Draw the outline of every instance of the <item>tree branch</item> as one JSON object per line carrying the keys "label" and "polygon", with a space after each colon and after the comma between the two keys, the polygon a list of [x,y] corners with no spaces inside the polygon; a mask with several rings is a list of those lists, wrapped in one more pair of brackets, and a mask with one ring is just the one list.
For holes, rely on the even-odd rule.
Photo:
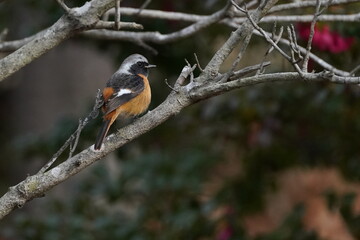
{"label": "tree branch", "polygon": [[204,99],[204,97],[209,98],[218,95],[240,88],[264,83],[283,82],[327,82],[339,84],[360,84],[360,77],[347,77],[339,76],[327,71],[317,73],[304,73],[300,76],[298,72],[272,73],[252,76],[250,77],[242,78],[227,82],[223,83],[218,83],[202,87],[190,92],[190,97],[193,99]]}
{"label": "tree branch", "polygon": [[[293,15],[289,16],[267,16],[263,18],[260,22],[262,23],[277,22],[310,22],[314,19],[313,18],[314,15]],[[360,22],[360,13],[355,13],[357,14],[325,14],[318,17],[317,21],[320,22]],[[237,18],[237,21],[241,22],[241,20]]]}
{"label": "tree branch", "polygon": [[[301,8],[314,7],[317,5],[316,0],[313,0],[309,1],[299,1],[291,3],[284,4],[280,4],[276,6],[273,7],[269,12],[269,14],[271,14],[282,11],[292,10]],[[347,4],[356,3],[359,1],[357,0],[334,0],[328,5],[331,6],[342,5]],[[322,2],[321,0],[321,5],[323,5],[328,4],[328,0],[323,0]]]}
{"label": "tree branch", "polygon": [[[120,14],[128,16],[137,16],[145,18],[179,21],[190,22],[196,22],[205,20],[210,16],[173,12],[169,12],[157,10],[150,10],[144,9],[139,14],[139,9],[122,7],[120,10]],[[129,32],[124,32],[118,33],[110,31],[93,31],[83,35],[97,39],[125,41],[133,41],[135,37],[140,37],[142,41],[135,41],[137,44],[144,45],[144,42],[147,38],[149,42],[160,44],[167,43],[167,41],[161,39],[167,39],[169,34],[162,34],[155,32],[149,32],[138,35],[128,36]],[[313,18],[313,15],[293,15],[289,16],[286,15],[282,16],[266,16],[261,19],[260,23],[279,22],[311,22]],[[15,51],[32,40],[37,36],[41,37],[46,30],[44,30],[32,36],[17,40],[0,42],[0,51],[5,52]],[[322,15],[317,18],[319,22],[323,21],[352,22],[360,22],[360,13],[354,14],[340,14],[336,15],[332,14]],[[315,1],[305,1],[296,3],[277,5],[272,8],[270,12],[275,12],[283,10],[289,10],[304,7],[309,7],[317,5]],[[220,20],[219,23],[231,26],[238,25],[242,23],[247,18],[243,17],[235,18],[230,23],[229,19]],[[120,28],[125,29],[141,29],[140,25],[136,23],[128,23],[124,22],[120,24]],[[94,26],[94,29],[114,29],[113,23],[102,21],[104,22]],[[342,0],[338,1],[332,1],[331,6],[340,4],[357,2],[359,0]],[[107,11],[106,15],[116,13],[113,8]],[[168,40],[171,41],[175,41],[178,39]]]}
{"label": "tree branch", "polygon": [[320,10],[321,4],[320,0],[316,0],[316,4],[315,13],[313,16],[313,20],[312,20],[310,28],[310,32],[307,44],[306,51],[304,58],[302,69],[302,71],[307,72],[308,67],[308,63],[310,56],[311,49],[312,43],[313,38],[315,33],[315,25],[322,11]]}
{"label": "tree branch", "polygon": [[[130,29],[141,30],[143,29],[143,25],[133,22],[112,22],[99,20],[94,26],[93,29],[112,29],[116,28],[123,29]],[[119,26],[116,26],[117,25]]]}
{"label": "tree branch", "polygon": [[25,45],[20,48],[16,51],[0,60],[0,81],[5,79],[20,69],[28,64],[32,61],[48,51],[70,36],[74,30],[70,22],[66,17],[62,17],[51,27],[45,31],[40,34],[38,34],[33,38]]}
{"label": "tree branch", "polygon": [[77,32],[90,28],[96,24],[99,20],[99,15],[101,15],[113,6],[114,2],[111,0],[93,0],[86,3],[81,7],[70,9],[68,13],[63,16],[54,24],[49,28],[27,39],[28,42],[16,51],[0,60],[0,82],[12,74],[28,64],[35,59],[39,57],[53,48],[63,41]]}
{"label": "tree branch", "polygon": [[[133,8],[123,7],[120,11],[122,15],[131,16],[135,16],[145,18],[159,19],[177,21],[194,22],[199,21],[208,16],[200,15],[184,13],[156,10],[146,9],[142,10],[139,15],[139,9]],[[300,2],[290,3],[286,4],[282,4],[276,5],[270,9],[268,13],[271,14],[278,12],[287,10],[291,10],[310,7],[316,7],[316,1],[302,1]],[[330,3],[329,7],[330,6],[341,5],[345,4],[349,4],[358,2],[358,0],[335,0]],[[276,16],[265,16],[260,22],[272,22],[276,19],[270,20],[270,19]],[[307,21],[308,22],[312,21],[313,15],[306,15]],[[115,9],[111,9],[106,13],[111,15],[115,14]],[[322,20],[325,21],[332,21],[332,16],[331,18],[329,14],[329,20]],[[324,4],[328,1],[322,1],[321,4]],[[336,16],[344,16],[342,15],[333,15]],[[318,21],[322,21],[321,17]],[[282,16],[277,16],[281,19]],[[245,16],[242,13],[241,16]],[[350,19],[349,21],[354,21]]]}
{"label": "tree branch", "polygon": [[[196,22],[204,19],[209,16],[204,15],[200,15],[192,14],[167,11],[156,10],[144,9],[139,13],[139,9],[135,8],[131,8],[123,7],[120,11],[122,15],[131,16],[135,16],[145,18],[157,19],[182,21],[187,22]],[[112,15],[115,13],[114,9],[110,9],[107,13]]]}
{"label": "tree branch", "polygon": [[121,31],[99,30],[91,30],[84,33],[85,36],[98,39],[113,40],[121,40],[133,42],[138,43],[150,42],[152,43],[163,44],[180,40],[188,37],[209,26],[219,21],[225,17],[228,9],[226,6],[225,8],[209,16],[204,17],[199,21],[193,24],[178,31],[172,33],[166,34],[162,34],[158,32],[127,32]]}
{"label": "tree branch", "polygon": [[[224,44],[215,54],[206,67],[205,66],[204,72],[210,75],[202,75],[204,76],[200,81],[204,81],[207,79],[213,79],[216,77],[220,67],[225,60],[233,50],[239,43],[244,41],[247,37],[253,33],[254,28],[250,21],[251,20],[247,20],[235,31],[231,35],[228,39]],[[261,18],[265,16],[265,15],[269,10],[278,0],[270,0],[268,1],[263,1],[259,7],[254,11],[251,14],[252,19],[256,22],[259,22]]]}

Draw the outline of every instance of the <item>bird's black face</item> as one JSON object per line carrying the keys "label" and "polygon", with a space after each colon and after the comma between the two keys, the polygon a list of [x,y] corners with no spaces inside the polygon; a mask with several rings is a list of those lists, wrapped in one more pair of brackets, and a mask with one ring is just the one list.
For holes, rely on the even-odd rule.
{"label": "bird's black face", "polygon": [[130,67],[130,72],[135,75],[140,74],[141,74],[147,77],[149,73],[149,66],[150,66],[148,62],[144,61],[139,61],[135,63]]}

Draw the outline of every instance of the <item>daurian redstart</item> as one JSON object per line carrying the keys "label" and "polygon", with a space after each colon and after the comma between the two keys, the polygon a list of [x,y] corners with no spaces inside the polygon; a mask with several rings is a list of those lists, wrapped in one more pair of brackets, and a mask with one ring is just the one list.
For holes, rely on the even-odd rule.
{"label": "daurian redstart", "polygon": [[103,104],[101,108],[104,114],[103,119],[103,124],[97,136],[94,147],[95,150],[99,150],[107,134],[110,127],[119,115],[125,117],[131,117],[139,115],[146,111],[151,101],[151,91],[148,79],[149,68],[156,67],[155,65],[151,65],[145,57],[139,54],[133,54],[126,58],[117,70],[107,82],[106,86],[102,92]]}

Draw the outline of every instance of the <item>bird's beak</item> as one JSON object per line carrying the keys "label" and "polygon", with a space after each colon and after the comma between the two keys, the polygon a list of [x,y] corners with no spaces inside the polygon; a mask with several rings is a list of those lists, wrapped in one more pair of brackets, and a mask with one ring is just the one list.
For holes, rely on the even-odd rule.
{"label": "bird's beak", "polygon": [[145,66],[145,68],[152,68],[156,67],[156,65],[148,64],[150,65]]}

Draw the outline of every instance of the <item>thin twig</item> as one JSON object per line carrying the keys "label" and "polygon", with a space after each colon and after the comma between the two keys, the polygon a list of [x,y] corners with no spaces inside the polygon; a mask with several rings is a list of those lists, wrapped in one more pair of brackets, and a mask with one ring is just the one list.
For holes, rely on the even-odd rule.
{"label": "thin twig", "polygon": [[[267,16],[263,18],[260,22],[263,23],[267,23],[276,21],[277,22],[310,22],[314,19],[313,18],[314,15],[276,15],[272,16]],[[317,22],[359,22],[360,13],[355,13],[353,14],[326,14],[322,15],[317,18]],[[244,21],[244,20],[243,16],[239,18],[235,18],[235,21],[239,23]]]}
{"label": "thin twig", "polygon": [[144,9],[151,3],[151,0],[146,0],[141,6],[138,11],[136,15],[139,16]]}
{"label": "thin twig", "polygon": [[358,65],[358,66],[354,68],[354,69],[350,71],[350,76],[354,76],[356,72],[360,70],[360,65]]}
{"label": "thin twig", "polygon": [[121,17],[120,12],[120,0],[115,0],[115,21],[114,19],[115,25],[115,30],[120,30],[121,26],[120,25],[120,21]]}
{"label": "thin twig", "polygon": [[[310,58],[315,62],[321,66],[325,69],[329,71],[333,72],[336,74],[344,77],[349,76],[349,72],[341,70],[337,68],[325,61],[319,57],[312,53],[310,53]],[[263,36],[264,33],[269,36],[270,34],[271,33],[267,32],[262,33],[257,30],[253,32],[256,35],[262,37],[266,39],[264,35]],[[280,43],[285,45],[288,46],[291,44],[289,40],[282,38],[281,38],[279,42]],[[306,53],[306,49],[300,46],[298,46],[300,53],[304,54]]]}
{"label": "thin twig", "polygon": [[204,71],[200,64],[199,60],[196,53],[194,53],[195,60],[200,71],[203,72]]}
{"label": "thin twig", "polygon": [[288,27],[289,38],[290,42],[290,46],[292,50],[296,53],[297,53],[299,59],[301,60],[303,59],[303,55],[302,57],[301,52],[298,44],[297,43],[296,32],[293,24],[291,24],[290,27]]}
{"label": "thin twig", "polygon": [[243,43],[244,44],[242,44],[237,57],[233,63],[232,66],[231,71],[234,71],[236,67],[242,59],[250,42],[252,35],[253,34],[249,35],[245,38],[245,39]]}
{"label": "thin twig", "polygon": [[[312,0],[308,1],[294,1],[290,3],[282,4],[277,5],[270,9],[268,13],[271,14],[281,11],[285,11],[310,7],[314,7],[317,5],[316,1]],[[329,5],[340,5],[353,3],[357,3],[359,1],[357,0],[334,0],[327,4]],[[329,1],[325,0],[322,0],[321,3],[324,4]]]}
{"label": "thin twig", "polygon": [[270,44],[282,54],[287,60],[291,61],[291,57],[285,53],[282,49],[278,47],[266,33],[263,29],[258,26],[254,21],[247,10],[242,8],[235,4],[233,0],[231,0],[231,1],[237,9],[243,12],[247,15],[247,17],[250,21],[254,28],[260,32]]}
{"label": "thin twig", "polygon": [[[272,41],[272,40],[265,32],[265,31],[256,24],[250,15],[248,11],[241,8],[237,5],[234,5],[235,7],[241,11],[242,11],[247,14],[247,16],[254,28],[259,31],[268,42],[271,43],[272,46],[279,51],[280,54],[284,56],[287,60],[291,62],[291,57],[288,55]],[[234,3],[233,0],[230,1],[233,3]]]}
{"label": "thin twig", "polygon": [[[280,29],[278,36],[277,35],[276,39],[274,35],[275,42],[276,46],[278,44],[282,36],[283,32],[283,26],[281,26]],[[268,51],[268,55],[269,54],[275,49],[273,48],[275,47],[271,46]]]}
{"label": "thin twig", "polygon": [[229,77],[233,75],[235,70],[237,66],[241,60],[243,56],[244,55],[250,41],[252,36],[252,34],[249,35],[248,34],[244,40],[243,44],[242,44],[240,49],[238,55],[232,65],[231,69],[224,74],[220,76],[218,82],[222,83],[228,81]]}
{"label": "thin twig", "polygon": [[156,54],[157,51],[151,47],[145,44],[145,42],[151,42],[155,43],[162,44],[175,41],[186,38],[207,27],[211,25],[220,21],[225,18],[229,8],[228,3],[224,8],[208,16],[197,22],[178,31],[167,34],[162,34],[158,32],[127,32],[123,31],[95,30],[91,30],[83,33],[83,35],[94,38],[100,38],[103,40],[118,40],[120,39],[134,43],[146,48],[147,49]]}
{"label": "thin twig", "polygon": [[59,5],[64,9],[66,13],[69,13],[70,9],[68,6],[67,8],[67,6],[64,2],[64,0],[56,0]]}
{"label": "thin twig", "polygon": [[63,152],[70,146],[70,149],[69,158],[71,158],[73,153],[74,153],[82,130],[89,122],[91,120],[97,117],[100,108],[102,104],[101,90],[98,90],[94,106],[92,110],[88,115],[83,121],[80,118],[77,130],[73,133],[71,135],[66,141],[63,145],[52,157],[39,171],[38,173],[43,173],[47,171],[54,163]]}
{"label": "thin twig", "polygon": [[[194,76],[193,71],[191,71],[190,74],[190,82],[193,82]],[[185,63],[186,62],[188,67],[191,67],[191,65],[187,59],[185,59]],[[196,64],[195,65],[196,67]]]}
{"label": "thin twig", "polygon": [[[205,15],[201,15],[184,13],[178,12],[166,11],[147,9],[142,9],[141,13],[142,14],[138,15],[139,9],[135,8],[122,7],[121,10],[122,15],[133,16],[137,16],[144,18],[151,18],[167,20],[173,20],[189,22],[194,22],[199,21],[206,17]],[[317,3],[313,0],[309,1],[298,1],[290,3],[284,4],[279,4],[270,9],[268,13],[273,13],[281,11],[288,10],[300,9],[306,7],[315,7]],[[274,17],[279,17],[275,20],[280,21],[286,20],[286,17],[291,17],[290,21],[294,21],[293,16],[283,16],[281,13],[281,16],[269,15],[264,17],[260,22],[265,22],[269,21],[274,22]],[[322,15],[319,20],[325,18],[324,20],[329,21],[334,17],[339,17],[344,16],[347,20],[344,21],[353,21],[357,18],[349,19],[348,16],[352,16],[352,14],[342,14],[340,15],[333,15],[326,17],[328,15]],[[330,4],[331,6],[336,5],[340,5],[354,3],[356,3],[360,0],[333,0]],[[247,9],[249,9],[259,1],[257,0],[247,3]],[[313,15],[305,15],[307,22],[311,22]],[[115,14],[115,9],[111,8],[107,13],[111,14]],[[295,21],[302,21],[302,17],[298,15],[294,16],[301,19]],[[322,5],[328,1],[322,0]],[[240,18],[245,15],[241,12]]]}
{"label": "thin twig", "polygon": [[307,44],[305,57],[304,58],[302,69],[303,72],[307,72],[308,70],[308,66],[309,58],[311,50],[312,41],[315,33],[315,27],[317,20],[318,17],[320,13],[320,8],[321,4],[320,0],[316,0],[316,8],[315,13],[312,20],[310,28],[310,32]]}
{"label": "thin twig", "polygon": [[177,93],[178,93],[180,92],[169,84],[167,79],[164,80],[165,83],[169,88]]}
{"label": "thin twig", "polygon": [[[256,75],[262,74],[263,73],[263,69],[265,61],[266,60],[268,55],[274,50],[274,48],[271,44],[269,48],[265,53],[263,59],[260,65],[260,67],[257,71]],[[276,38],[276,23],[274,23],[272,35],[272,37],[275,41],[276,46],[277,45],[282,36],[283,32],[283,28],[281,25],[280,30],[278,35]]]}
{"label": "thin twig", "polygon": [[249,9],[253,7],[260,2],[257,0],[253,0],[251,1],[246,4],[246,8]]}
{"label": "thin twig", "polygon": [[263,62],[260,64],[258,64],[246,67],[233,73],[233,75],[228,79],[231,81],[237,79],[238,79],[244,76],[261,68],[263,68],[268,66],[272,63],[268,61],[267,62]]}
{"label": "thin twig", "polygon": [[99,20],[93,27],[93,29],[112,29],[117,28],[116,24],[118,24],[118,27],[121,29],[132,29],[141,30],[143,29],[143,25],[133,22],[119,22],[107,21]]}
{"label": "thin twig", "polygon": [[[294,29],[288,26],[287,29],[288,34],[290,43],[290,48],[292,61],[296,63],[300,62],[303,58],[300,52],[299,47],[298,47],[296,38],[295,34]],[[296,60],[295,54],[299,55],[298,56],[298,60]]]}
{"label": "thin twig", "polygon": [[76,133],[74,138],[71,144],[70,143],[70,148],[69,157],[67,158],[71,158],[73,155],[75,151],[78,144],[81,132],[81,131],[84,127],[84,122],[80,119],[79,118],[79,122],[77,130],[75,131]]}

